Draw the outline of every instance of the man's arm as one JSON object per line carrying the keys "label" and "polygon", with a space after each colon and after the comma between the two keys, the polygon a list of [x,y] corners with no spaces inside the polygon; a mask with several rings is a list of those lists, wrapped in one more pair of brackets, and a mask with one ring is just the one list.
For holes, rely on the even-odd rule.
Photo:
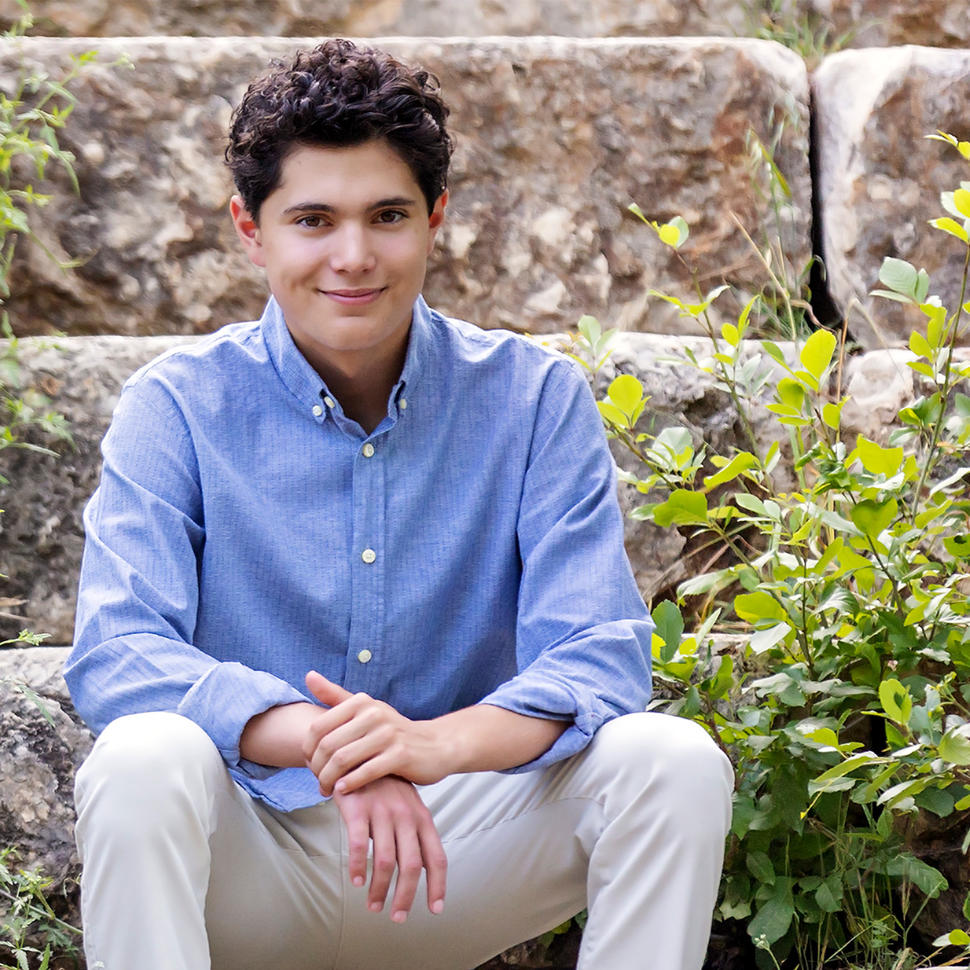
{"label": "man's arm", "polygon": [[243,732],[239,749],[246,760],[279,767],[308,766],[318,778],[323,795],[354,791],[383,776],[396,775],[418,784],[432,784],[451,774],[512,768],[533,760],[545,752],[568,727],[567,721],[526,716],[487,704],[476,705],[429,720],[409,720],[387,704],[363,694],[353,695],[314,671],[307,674],[307,686],[329,711],[308,703],[276,707],[251,719]]}

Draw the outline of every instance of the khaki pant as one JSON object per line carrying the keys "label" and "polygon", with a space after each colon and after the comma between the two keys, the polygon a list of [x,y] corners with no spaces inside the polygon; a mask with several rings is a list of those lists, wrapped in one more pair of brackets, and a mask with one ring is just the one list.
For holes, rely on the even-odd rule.
{"label": "khaki pant", "polygon": [[284,814],[254,800],[233,782],[217,750],[199,726],[175,714],[150,713],[119,718],[104,731],[77,776],[78,842],[83,861],[82,910],[89,970],[443,970],[474,968],[502,950],[554,927],[586,906],[589,912],[578,966],[584,970],[698,970],[703,963],[730,815],[731,770],[727,760],[699,727],[687,721],[653,713],[628,715],[607,723],[584,752],[551,768],[517,775],[486,773],[454,776],[420,790],[442,838],[449,862],[445,910],[435,917],[426,910],[423,880],[408,920],[402,926],[367,910],[364,889],[349,883],[345,831],[336,805],[330,802]]}

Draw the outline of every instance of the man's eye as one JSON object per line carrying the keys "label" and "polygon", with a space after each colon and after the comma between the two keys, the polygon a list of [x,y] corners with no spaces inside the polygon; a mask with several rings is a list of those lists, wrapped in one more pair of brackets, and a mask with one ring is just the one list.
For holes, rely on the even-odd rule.
{"label": "man's eye", "polygon": [[297,219],[297,224],[309,228],[317,228],[324,224],[320,216],[314,215],[307,215]]}
{"label": "man's eye", "polygon": [[408,216],[403,210],[385,210],[378,214],[378,221],[385,224],[393,224],[403,220]]}

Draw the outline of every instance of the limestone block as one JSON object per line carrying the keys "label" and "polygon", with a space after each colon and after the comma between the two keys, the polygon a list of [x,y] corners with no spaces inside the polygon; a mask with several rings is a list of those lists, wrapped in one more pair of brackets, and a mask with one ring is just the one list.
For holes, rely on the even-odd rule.
{"label": "limestone block", "polygon": [[946,214],[939,204],[940,191],[955,189],[970,176],[968,164],[949,146],[923,138],[941,128],[966,139],[970,136],[966,107],[970,89],[970,51],[904,47],[888,50],[844,51],[824,59],[813,78],[818,154],[817,193],[821,209],[822,245],[831,293],[848,315],[850,334],[867,349],[906,344],[911,329],[926,324],[920,311],[866,295],[878,284],[878,270],[886,255],[905,259],[930,272],[932,288],[948,306],[956,306],[964,248],[927,225],[927,220]]}
{"label": "limestone block", "polygon": [[[696,0],[690,4],[673,0],[356,0],[233,0],[224,4],[211,0],[126,0],[113,4],[105,0],[33,0],[31,6],[36,22],[33,33],[54,36],[137,36],[160,35],[210,36],[436,36],[557,35],[578,37],[715,35],[730,36],[749,34],[759,22],[759,4],[734,0]],[[843,38],[853,46],[884,46],[914,43],[945,47],[970,47],[970,8],[960,0],[789,0],[775,20],[828,30],[828,39]],[[0,0],[0,25],[5,26],[20,13],[14,0]]]}
{"label": "limestone block", "polygon": [[[0,650],[0,847],[17,846],[22,866],[40,866],[61,886],[79,874],[73,835],[73,779],[75,770],[91,748],[91,736],[75,714],[59,671],[67,650],[52,648]],[[37,695],[36,701],[17,690],[17,684],[27,684]]]}
{"label": "limestone block", "polygon": [[110,336],[93,339],[68,338],[57,344],[41,340],[23,340],[22,384],[45,394],[70,421],[74,446],[58,445],[54,456],[10,448],[0,451],[0,471],[11,483],[0,487],[0,571],[8,578],[0,578],[0,640],[15,636],[24,627],[51,635],[53,643],[72,643],[77,579],[83,545],[82,510],[97,483],[100,467],[99,447],[124,380],[140,366],[177,341],[171,338],[150,337],[137,339]]}
{"label": "limestone block", "polygon": [[[686,4],[671,0],[428,0],[229,0],[123,0],[119,3],[96,0],[33,0],[31,7],[37,22],[34,33],[56,36],[144,36],[161,34],[195,36],[453,36],[523,35],[618,36],[731,35],[743,32],[749,19],[737,0],[702,0]],[[0,0],[0,23],[9,23],[20,11],[13,0]]]}
{"label": "limestone block", "polygon": [[[380,44],[439,73],[450,104],[456,143],[448,218],[429,271],[426,292],[435,306],[481,325],[541,333],[567,329],[586,311],[621,329],[679,333],[690,329],[671,306],[646,295],[651,286],[685,296],[693,292],[690,277],[675,255],[626,210],[631,201],[660,222],[681,213],[693,227],[686,253],[706,289],[726,279],[746,291],[758,287],[764,275],[733,217],[734,213],[757,241],[775,230],[776,215],[763,190],[764,166],[754,171],[746,140],[750,129],[770,145],[793,193],[781,202],[778,218],[794,265],[804,265],[810,253],[807,76],[802,60],[777,44],[755,40],[495,39],[389,40]],[[59,182],[53,203],[36,213],[38,234],[51,252],[84,260],[73,273],[63,273],[26,240],[13,267],[9,308],[18,333],[194,333],[258,315],[266,293],[260,276],[239,250],[226,210],[232,187],[221,159],[229,114],[249,78],[273,56],[288,56],[300,43],[283,39],[149,39],[99,41],[103,62],[127,50],[135,70],[96,66],[75,84],[80,101],[63,139],[77,156],[80,198]],[[90,41],[36,39],[23,43],[23,58],[54,73],[70,52],[90,48]],[[10,69],[17,54],[9,51],[0,60],[0,74]],[[738,310],[723,297],[716,312]]]}
{"label": "limestone block", "polygon": [[819,17],[818,22],[830,25],[829,38],[844,37],[852,47],[894,46],[912,44],[940,47],[970,48],[970,7],[962,0],[796,0],[796,15],[805,18]]}

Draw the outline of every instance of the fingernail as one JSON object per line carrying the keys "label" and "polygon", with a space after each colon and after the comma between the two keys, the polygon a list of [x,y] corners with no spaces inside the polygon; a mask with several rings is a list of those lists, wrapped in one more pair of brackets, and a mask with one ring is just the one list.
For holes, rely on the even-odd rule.
{"label": "fingernail", "polygon": [[364,885],[365,880],[363,876],[357,876],[353,878],[353,884],[358,887],[360,887]]}
{"label": "fingernail", "polygon": [[375,901],[373,901],[368,904],[368,908],[373,912],[380,912],[382,908],[382,903]]}
{"label": "fingernail", "polygon": [[439,914],[443,912],[444,905],[443,900],[437,900],[432,903],[431,909],[434,914]]}
{"label": "fingernail", "polygon": [[392,914],[392,920],[397,923],[404,923],[407,917],[407,913],[404,911],[397,911]]}
{"label": "fingernail", "polygon": [[346,790],[347,786],[345,782],[341,780],[335,785],[335,790],[339,792],[343,792]]}

